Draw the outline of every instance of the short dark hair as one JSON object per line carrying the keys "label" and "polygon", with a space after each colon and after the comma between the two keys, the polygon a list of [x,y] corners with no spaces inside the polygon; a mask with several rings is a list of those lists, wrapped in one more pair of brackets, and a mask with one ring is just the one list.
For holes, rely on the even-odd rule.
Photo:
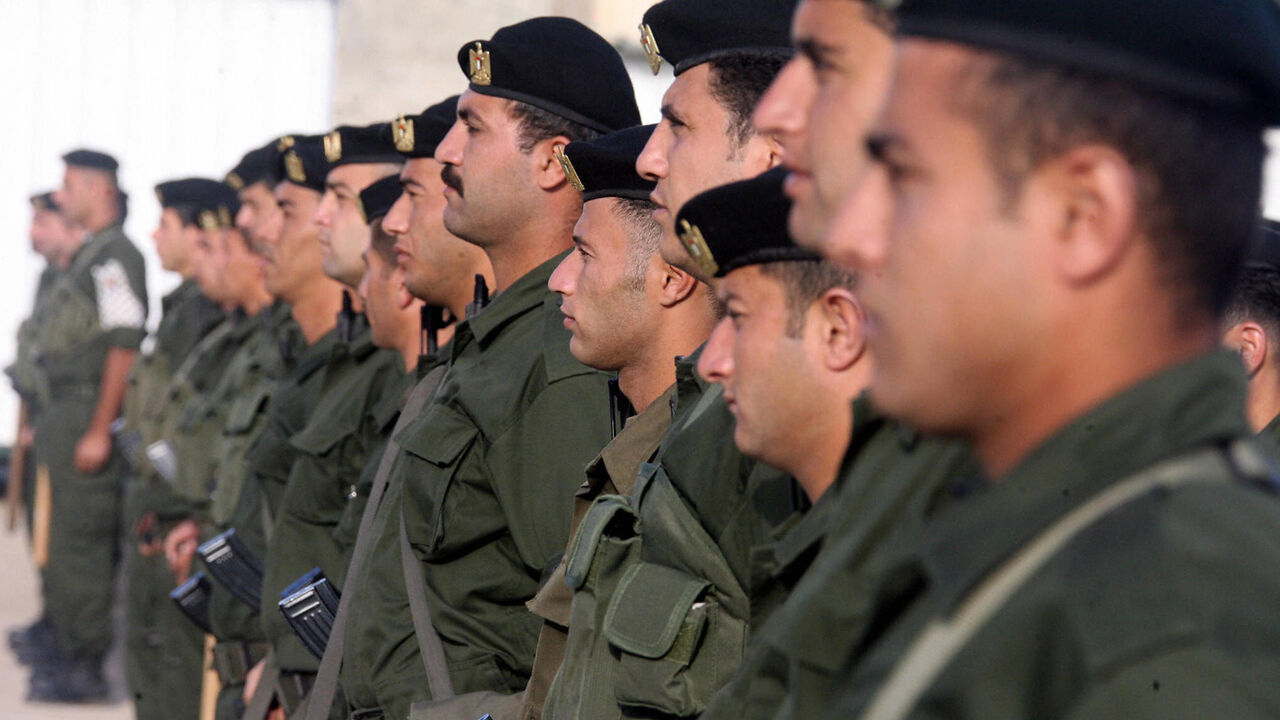
{"label": "short dark hair", "polygon": [[827,260],[795,260],[767,263],[759,265],[761,273],[778,281],[783,287],[787,302],[788,318],[787,335],[794,338],[799,337],[804,330],[806,315],[810,306],[832,288],[854,289],[855,279],[851,273]]}
{"label": "short dark hair", "polygon": [[383,277],[387,276],[396,266],[395,237],[386,232],[382,227],[381,218],[370,223],[370,242],[369,249],[383,261]]}
{"label": "short dark hair", "polygon": [[658,250],[661,234],[661,227],[652,215],[656,205],[651,201],[644,199],[618,198],[613,210],[616,217],[624,224],[627,234],[627,252],[626,277],[628,282],[643,289],[646,269],[649,261]]}
{"label": "short dark hair", "polygon": [[1280,342],[1280,268],[1270,263],[1250,262],[1245,265],[1236,282],[1225,311],[1223,325],[1225,329],[1246,321],[1256,322],[1265,329],[1269,337]]}
{"label": "short dark hair", "polygon": [[512,100],[508,108],[510,115],[519,123],[518,138],[518,147],[522,153],[529,153],[537,143],[559,136],[565,137],[572,141],[591,140],[601,136],[600,132],[524,102]]}
{"label": "short dark hair", "polygon": [[1122,153],[1136,170],[1138,225],[1153,245],[1167,286],[1175,292],[1175,310],[1180,317],[1220,316],[1258,222],[1262,172],[1266,151],[1261,120],[1244,114],[1080,70],[996,52],[978,52],[960,86],[958,110],[979,128],[1010,208],[1017,199],[1026,177],[1047,161],[1083,144],[1104,144]]}
{"label": "short dark hair", "polygon": [[734,52],[713,59],[708,62],[710,69],[709,83],[712,96],[730,114],[730,127],[735,143],[735,150],[740,149],[756,132],[751,118],[756,105],[789,58],[783,53]]}

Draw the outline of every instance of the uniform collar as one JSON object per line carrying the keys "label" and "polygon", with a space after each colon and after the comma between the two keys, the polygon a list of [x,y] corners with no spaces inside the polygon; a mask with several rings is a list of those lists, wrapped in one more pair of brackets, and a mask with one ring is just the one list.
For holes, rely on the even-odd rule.
{"label": "uniform collar", "polygon": [[[568,253],[564,252],[557,255],[527,273],[505,290],[497,294],[485,308],[459,325],[454,334],[476,339],[482,351],[493,339],[508,323],[541,305],[547,298],[547,284],[554,269]],[[466,342],[456,342],[454,354],[467,344]]]}
{"label": "uniform collar", "polygon": [[1110,485],[1150,465],[1212,444],[1221,444],[1251,434],[1244,418],[1245,380],[1238,357],[1227,351],[1215,351],[1162,371],[1115,396],[1076,419],[1038,447],[1000,482],[982,485],[939,510],[925,534],[920,560],[931,584],[950,611],[966,591],[1001,560],[1060,517]]}
{"label": "uniform collar", "polygon": [[174,307],[198,295],[200,292],[196,283],[193,279],[184,279],[176,288],[162,298],[161,303],[163,311],[167,313]]}
{"label": "uniform collar", "polygon": [[671,399],[675,396],[676,388],[674,384],[642,411],[628,419],[624,429],[602,449],[599,455],[588,465],[586,473],[588,478],[586,491],[598,495],[606,482],[612,482],[615,488],[611,492],[626,494],[631,491],[639,465],[649,459],[656,450],[671,421],[669,410]]}

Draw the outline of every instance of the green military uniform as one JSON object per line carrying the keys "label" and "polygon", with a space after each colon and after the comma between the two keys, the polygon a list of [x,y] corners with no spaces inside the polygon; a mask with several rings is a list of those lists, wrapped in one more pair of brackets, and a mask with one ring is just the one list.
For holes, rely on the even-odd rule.
{"label": "green military uniform", "polygon": [[[876,619],[854,642],[825,715],[850,718],[862,710],[927,622],[951,616],[1002,562],[1063,517],[1139,472],[1169,460],[1193,469],[1190,482],[1143,491],[1070,535],[961,647],[909,708],[911,717],[990,718],[1132,718],[1275,717],[1280,711],[1280,670],[1275,655],[1280,639],[1273,611],[1280,599],[1280,503],[1274,495],[1273,472],[1230,444],[1250,445],[1243,416],[1244,386],[1237,356],[1221,351],[1168,369],[1117,395],[1058,431],[996,485],[958,487],[952,500],[928,511],[920,541],[882,556],[869,614]],[[1207,466],[1190,458],[1207,452]],[[1270,484],[1264,492],[1253,481]]]}
{"label": "green military uniform", "polygon": [[960,444],[925,440],[879,415],[863,397],[853,405],[854,422],[850,444],[835,484],[818,499],[813,508],[779,530],[778,541],[755,550],[752,591],[753,631],[749,650],[733,679],[715,695],[701,718],[742,720],[782,717],[818,717],[821,701],[845,654],[870,619],[867,559],[884,547],[906,544],[917,536],[926,512],[947,482],[979,472]]}
{"label": "green military uniform", "polygon": [[359,477],[373,449],[380,443],[381,426],[369,413],[404,377],[403,361],[397,353],[374,346],[368,324],[359,316],[351,343],[330,359],[316,403],[304,426],[288,439],[295,458],[276,514],[275,528],[265,562],[262,619],[268,638],[274,647],[277,666],[284,671],[315,673],[319,662],[300,642],[276,607],[283,589],[317,566],[330,578],[342,578],[345,556],[335,532],[345,510],[353,479]]}
{"label": "green military uniform", "polygon": [[[540,623],[522,604],[533,596],[566,544],[576,475],[608,438],[606,379],[572,359],[555,296],[545,286],[560,257],[553,258],[521,278],[478,314],[459,325],[452,341],[449,371],[429,408],[396,437],[402,448],[383,501],[391,512],[398,506],[410,544],[423,569],[425,594],[436,630],[444,642],[449,675],[456,693],[487,691],[510,695],[523,689],[530,671]],[[411,703],[430,699],[423,662],[413,631],[400,554],[399,519],[393,515],[376,538],[367,579],[346,589],[360,594],[348,627],[342,686],[355,710],[380,708],[384,717],[407,717]]]}
{"label": "green military uniform", "polygon": [[[245,455],[267,426],[267,404],[295,358],[301,335],[287,304],[279,302],[248,321],[251,331],[196,417],[180,432],[176,442],[185,457],[186,436],[192,446],[210,448],[213,453],[202,466],[210,468],[207,479],[198,476],[182,484],[195,489],[213,482],[213,491],[207,506],[207,537],[234,527],[250,549],[260,554],[266,550],[260,485],[249,481],[249,465]],[[210,591],[210,625],[218,642],[214,649],[214,663],[221,685],[217,708],[217,720],[238,720],[243,713],[242,694],[246,672],[265,656],[267,647],[257,611],[242,603],[215,582]],[[202,438],[216,438],[217,443],[206,443]]]}
{"label": "green military uniform", "polygon": [[1280,414],[1269,422],[1257,435],[1260,444],[1274,456],[1280,457]]}
{"label": "green military uniform", "polygon": [[[676,393],[674,384],[643,411],[628,420],[622,430],[586,468],[586,479],[575,497],[571,535],[574,539],[566,552],[566,557],[528,605],[531,611],[544,620],[539,637],[533,670],[523,698],[520,716],[522,720],[535,720],[543,714],[550,686],[569,652],[585,654],[583,649],[605,641],[599,630],[596,608],[585,600],[574,604],[575,591],[567,584],[567,561],[574,553],[574,545],[587,540],[578,540],[579,528],[596,498],[606,495],[629,495],[642,465],[653,457],[671,422]],[[603,573],[603,563],[624,563],[630,549],[638,550],[638,539],[622,540],[609,554],[601,553],[601,567],[594,567],[578,589],[584,593],[595,593],[597,577]],[[575,629],[572,637],[575,648],[569,648],[571,623]],[[594,526],[588,536],[604,530],[603,526]]]}
{"label": "green military uniform", "polygon": [[124,460],[116,449],[99,472],[87,476],[74,469],[74,448],[87,429],[97,405],[105,358],[112,347],[135,351],[144,339],[147,308],[143,258],[116,223],[90,234],[50,291],[50,300],[35,318],[40,369],[49,388],[50,401],[42,410],[36,430],[36,460],[50,471],[52,494],[51,532],[48,563],[43,573],[47,606],[63,651],[71,657],[98,663],[113,641],[110,619],[117,562]]}
{"label": "green military uniform", "polygon": [[[173,492],[169,479],[154,469],[144,455],[132,459],[138,473],[130,479],[126,492],[124,522],[127,532],[125,573],[126,603],[126,674],[138,719],[189,716],[198,711],[204,636],[180,614],[167,595],[175,583],[162,553],[144,557],[139,551],[139,543],[162,539],[166,526],[157,522],[157,511],[169,503]],[[125,406],[126,432],[137,432],[142,447],[157,447],[166,442],[181,407],[170,390],[175,373],[201,339],[221,321],[223,313],[201,294],[193,279],[184,281],[162,301],[163,314],[150,352],[138,359],[131,371]]]}
{"label": "green military uniform", "polygon": [[[33,427],[37,424],[42,408],[49,400],[49,389],[45,378],[38,368],[39,351],[37,345],[38,329],[34,323],[37,316],[45,311],[40,308],[47,301],[61,271],[53,265],[46,265],[39,277],[30,315],[19,324],[14,362],[5,369],[14,390],[19,396],[26,408],[28,426]],[[23,477],[12,479],[22,483],[28,536],[33,528],[34,486],[36,471],[35,463],[30,456],[25,464]]]}

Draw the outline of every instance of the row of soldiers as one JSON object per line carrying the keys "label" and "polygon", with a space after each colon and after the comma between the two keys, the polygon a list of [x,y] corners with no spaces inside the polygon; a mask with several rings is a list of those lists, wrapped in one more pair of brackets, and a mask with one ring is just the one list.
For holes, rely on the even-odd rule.
{"label": "row of soldiers", "polygon": [[[643,127],[623,60],[598,34],[568,18],[530,18],[459,46],[464,92],[393,122],[278,138],[246,155],[225,179],[161,183],[157,254],[185,282],[168,297],[153,346],[134,362],[146,315],[139,260],[119,232],[114,160],[90,151],[68,154],[64,187],[37,207],[87,234],[56,251],[24,345],[36,461],[36,540],[44,533],[46,626],[11,639],[34,659],[33,699],[99,696],[116,523],[128,527],[128,675],[140,718],[704,718],[1275,717],[1280,715],[1280,508],[1272,445],[1280,412],[1280,271],[1258,263],[1231,290],[1257,232],[1264,128],[1280,120],[1280,9],[1270,0],[1122,3],[799,0],[662,0],[643,15],[640,40],[655,73],[674,67],[658,124]],[[133,469],[121,516],[115,465],[127,456]]]}

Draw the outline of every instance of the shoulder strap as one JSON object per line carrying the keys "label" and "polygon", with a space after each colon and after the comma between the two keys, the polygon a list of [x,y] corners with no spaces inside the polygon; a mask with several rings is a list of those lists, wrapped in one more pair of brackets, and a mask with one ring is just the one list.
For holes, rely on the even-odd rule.
{"label": "shoulder strap", "polygon": [[[347,582],[351,583],[360,576],[372,541],[370,529],[386,487],[389,474],[401,449],[394,438],[410,421],[418,416],[436,393],[444,377],[446,366],[442,364],[433,369],[418,382],[411,393],[395,425],[379,463],[368,502],[361,519],[351,561],[347,571]],[[350,611],[352,592],[343,592],[316,679],[309,696],[304,720],[326,720],[335,697],[344,648],[346,618]]]}
{"label": "shoulder strap", "polygon": [[407,537],[402,513],[399,519],[400,550],[405,582],[415,633],[425,669],[428,686],[433,701],[446,700],[454,696],[453,690],[441,639],[434,628],[429,605],[426,596],[424,575]]}
{"label": "shoulder strap", "polygon": [[215,328],[198,343],[187,355],[177,370],[172,376],[171,387],[176,386],[185,381],[198,361],[229,334],[235,328],[235,320],[228,319]]}
{"label": "shoulder strap", "polygon": [[995,569],[966,597],[955,613],[948,618],[941,617],[933,619],[916,638],[875,694],[861,718],[865,720],[897,720],[907,717],[921,697],[953,659],[1021,587],[1071,541],[1107,514],[1159,487],[1170,488],[1195,483],[1224,483],[1236,478],[1236,471],[1221,448],[1212,448],[1162,462],[1109,487],[1052,524]]}

